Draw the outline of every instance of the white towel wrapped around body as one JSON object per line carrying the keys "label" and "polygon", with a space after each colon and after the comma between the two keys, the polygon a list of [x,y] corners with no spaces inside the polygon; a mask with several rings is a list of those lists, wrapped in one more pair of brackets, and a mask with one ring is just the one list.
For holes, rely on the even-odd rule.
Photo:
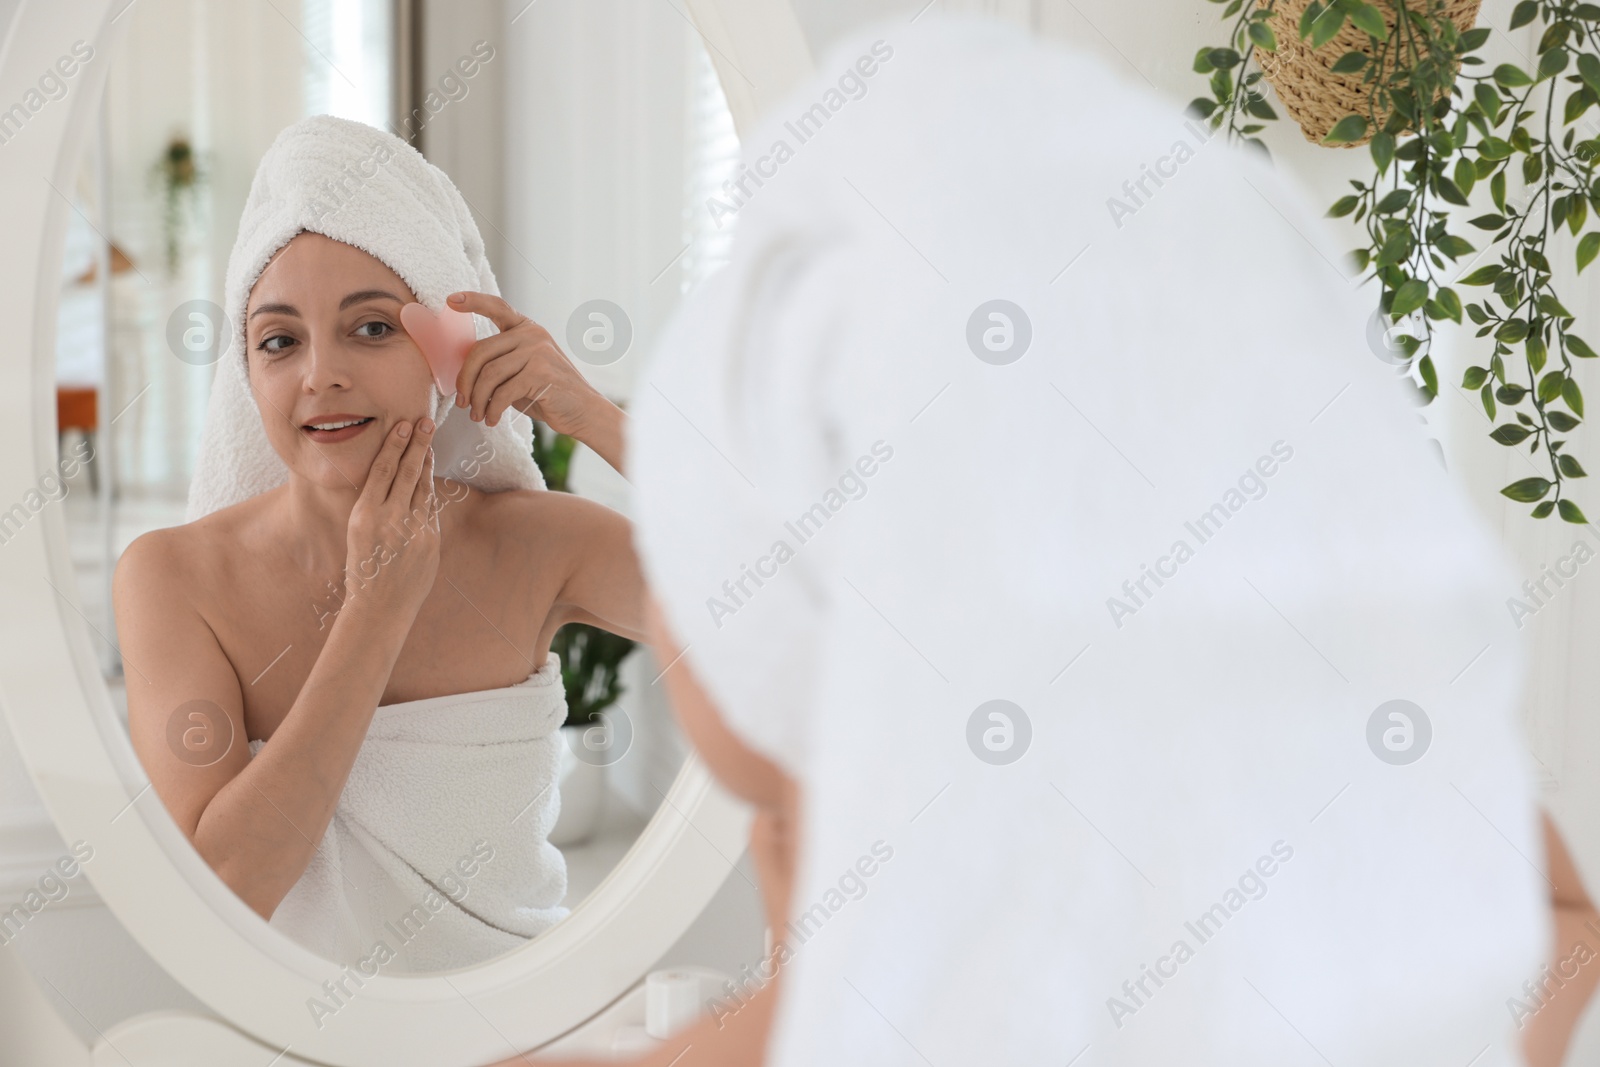
{"label": "white towel wrapped around body", "polygon": [[[558,654],[551,652],[543,668],[515,686],[379,706],[342,792],[332,820],[308,868],[273,914],[270,923],[304,946],[336,962],[351,964],[372,958],[387,974],[466,967],[512,950],[566,917],[566,866],[561,852],[547,840],[560,809],[557,779],[566,707]],[[252,757],[269,742],[250,741]]]}

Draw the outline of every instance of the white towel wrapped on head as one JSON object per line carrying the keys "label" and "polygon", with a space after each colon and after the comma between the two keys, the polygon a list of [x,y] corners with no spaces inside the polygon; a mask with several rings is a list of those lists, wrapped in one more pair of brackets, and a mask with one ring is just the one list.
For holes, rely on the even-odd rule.
{"label": "white towel wrapped on head", "polygon": [[[358,122],[324,115],[301,120],[280,133],[260,163],[249,193],[227,269],[224,312],[230,340],[217,365],[185,520],[189,522],[282,484],[289,472],[268,441],[248,384],[244,316],[250,292],[271,257],[300,232],[316,232],[366,251],[398,273],[422,304],[438,312],[453,291],[479,291],[499,296],[497,281],[485,256],[483,240],[458,190],[446,175],[398,137]],[[509,408],[494,428],[462,416],[451,420],[454,399],[434,388],[435,469],[488,492],[512,488],[545,488],[542,475],[531,457],[532,425],[529,417]],[[482,441],[492,446],[492,456],[469,475],[457,472]],[[480,339],[496,331],[482,316],[475,318]]]}

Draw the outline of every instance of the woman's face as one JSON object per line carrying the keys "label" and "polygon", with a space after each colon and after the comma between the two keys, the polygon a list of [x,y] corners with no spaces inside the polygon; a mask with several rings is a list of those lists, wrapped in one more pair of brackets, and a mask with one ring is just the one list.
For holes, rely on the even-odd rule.
{"label": "woman's face", "polygon": [[[416,298],[399,276],[368,252],[308,231],[295,237],[271,260],[255,284],[246,305],[246,336],[250,382],[269,442],[292,472],[326,488],[361,488],[379,448],[397,421],[414,422],[433,410],[432,376],[420,351],[401,325],[399,309]],[[317,430],[313,426],[364,420],[360,426],[332,431]]]}

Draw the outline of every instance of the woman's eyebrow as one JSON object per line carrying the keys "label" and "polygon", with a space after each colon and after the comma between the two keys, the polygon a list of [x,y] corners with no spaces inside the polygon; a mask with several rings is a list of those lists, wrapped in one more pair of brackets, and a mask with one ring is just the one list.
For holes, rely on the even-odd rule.
{"label": "woman's eyebrow", "polygon": [[398,296],[388,291],[375,289],[356,292],[345,297],[340,303],[339,310],[343,311],[354,305],[373,299],[388,299],[402,304],[407,303]]}
{"label": "woman's eyebrow", "polygon": [[[339,306],[340,312],[354,305],[373,299],[386,299],[402,304],[407,303],[392,292],[374,289],[356,292],[344,297]],[[302,317],[297,309],[290,304],[263,304],[250,314],[250,320],[261,314],[282,314],[294,317]]]}
{"label": "woman's eyebrow", "polygon": [[262,314],[283,314],[295,317],[301,317],[299,312],[294,306],[285,304],[263,304],[249,315],[250,320]]}

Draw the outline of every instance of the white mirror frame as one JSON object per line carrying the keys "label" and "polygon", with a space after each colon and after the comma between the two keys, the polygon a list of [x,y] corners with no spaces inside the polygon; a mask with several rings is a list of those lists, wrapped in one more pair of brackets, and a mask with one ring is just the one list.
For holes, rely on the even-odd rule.
{"label": "white mirror frame", "polygon": [[[45,807],[66,843],[87,841],[95,852],[82,869],[116,918],[161,967],[223,1019],[273,1048],[341,1067],[380,1062],[401,1067],[485,1061],[543,1044],[585,1021],[635,983],[699,915],[745,850],[750,814],[716,785],[697,758],[690,757],[658,812],[622,861],[566,921],[521,949],[477,967],[439,974],[364,978],[360,991],[318,1029],[307,1006],[342,969],[292,942],[249,910],[196,854],[152,790],[115,713],[100,674],[91,625],[80,609],[62,510],[45,503],[0,550],[0,580],[8,609],[0,617],[0,704]],[[56,190],[71,189],[121,36],[129,0],[24,0],[0,49],[0,108],[22,99],[44,71],[78,39],[92,43],[96,55],[70,80],[67,98],[46,103],[0,150],[0,233],[7,235],[0,263],[0,320],[29,342],[0,351],[6,389],[0,391],[0,512],[23,503],[55,464],[54,351],[60,274],[70,206]],[[687,0],[719,72],[741,137],[766,107],[810,71],[810,54],[787,0]]]}

